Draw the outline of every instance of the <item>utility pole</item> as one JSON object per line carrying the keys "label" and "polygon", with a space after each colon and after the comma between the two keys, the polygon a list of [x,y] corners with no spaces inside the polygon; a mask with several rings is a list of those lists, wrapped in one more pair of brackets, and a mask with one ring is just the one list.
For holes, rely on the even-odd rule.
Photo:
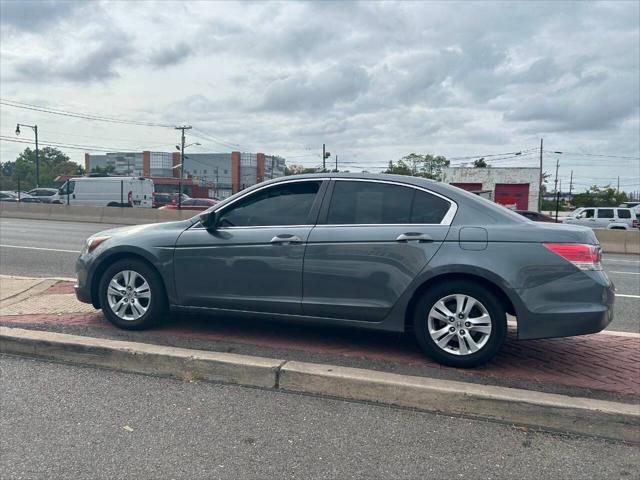
{"label": "utility pole", "polygon": [[216,179],[215,182],[215,192],[216,198],[219,198],[219,193],[218,189],[219,181],[219,167],[216,167],[215,170]]}
{"label": "utility pole", "polygon": [[559,159],[558,157],[556,164],[556,171],[554,184],[554,188],[556,195],[556,207],[555,220],[557,221],[558,217],[559,203],[559,196],[560,194],[558,188],[558,175],[559,163]]}
{"label": "utility pole", "polygon": [[338,156],[336,153],[335,158],[335,172],[338,172]]}
{"label": "utility pole", "polygon": [[192,128],[191,126],[184,125],[175,127],[176,130],[181,130],[181,162],[180,171],[179,188],[178,205],[178,209],[181,209],[182,199],[183,185],[184,169],[185,155],[184,157],[185,143],[185,130],[188,130]]}
{"label": "utility pole", "polygon": [[617,180],[617,189],[616,189],[619,194],[620,190],[620,178],[618,175]]}
{"label": "utility pole", "polygon": [[572,181],[573,177],[573,170],[571,170],[570,177],[569,194],[570,198],[572,194],[573,185]]}
{"label": "utility pole", "polygon": [[542,137],[540,141],[539,164],[540,171],[539,182],[539,194],[538,207],[538,211],[541,211],[542,207],[542,197],[543,175],[543,140]]}
{"label": "utility pole", "polygon": [[324,143],[323,142],[322,150],[323,168],[323,174],[326,170],[326,147]]}

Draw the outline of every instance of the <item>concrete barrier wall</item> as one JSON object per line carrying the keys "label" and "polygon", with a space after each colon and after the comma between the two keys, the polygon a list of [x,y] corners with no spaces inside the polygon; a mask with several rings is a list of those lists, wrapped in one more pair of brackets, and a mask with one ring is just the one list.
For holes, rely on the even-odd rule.
{"label": "concrete barrier wall", "polygon": [[65,221],[88,222],[133,225],[149,223],[172,221],[190,218],[197,215],[197,211],[161,210],[146,208],[97,207],[50,204],[36,204],[5,202],[0,202],[0,217]]}
{"label": "concrete barrier wall", "polygon": [[[96,207],[65,205],[0,202],[0,217],[89,222],[133,225],[186,219],[195,216],[198,212],[194,211],[162,210],[142,208]],[[636,229],[631,231],[617,230],[595,229],[594,231],[605,253],[640,254],[640,230]]]}
{"label": "concrete barrier wall", "polygon": [[594,232],[600,243],[604,252],[609,253],[640,254],[640,230],[616,230],[594,229]]}

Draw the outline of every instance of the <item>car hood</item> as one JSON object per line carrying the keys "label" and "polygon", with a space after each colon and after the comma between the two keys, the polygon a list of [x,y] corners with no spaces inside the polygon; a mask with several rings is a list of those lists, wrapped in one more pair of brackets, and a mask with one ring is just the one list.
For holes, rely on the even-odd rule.
{"label": "car hood", "polygon": [[183,231],[191,226],[196,221],[192,219],[178,221],[127,226],[114,228],[101,231],[91,237],[96,237],[105,236],[110,237],[107,243],[111,246],[138,245],[146,247],[161,246],[173,246],[178,237]]}

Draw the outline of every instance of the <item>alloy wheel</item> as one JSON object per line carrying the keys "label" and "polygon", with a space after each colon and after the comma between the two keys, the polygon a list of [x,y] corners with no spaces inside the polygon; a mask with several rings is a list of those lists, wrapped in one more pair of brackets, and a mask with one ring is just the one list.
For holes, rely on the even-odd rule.
{"label": "alloy wheel", "polygon": [[147,281],[142,275],[135,271],[131,270],[124,270],[115,274],[108,284],[107,297],[110,309],[119,318],[126,321],[136,321],[147,312],[151,304],[151,292],[150,287]]}
{"label": "alloy wheel", "polygon": [[468,295],[462,294],[452,294],[437,300],[429,312],[427,321],[429,333],[434,343],[441,349],[451,354],[458,355],[470,355],[477,352],[483,348],[491,336],[492,326],[491,318],[486,307],[478,300]]}

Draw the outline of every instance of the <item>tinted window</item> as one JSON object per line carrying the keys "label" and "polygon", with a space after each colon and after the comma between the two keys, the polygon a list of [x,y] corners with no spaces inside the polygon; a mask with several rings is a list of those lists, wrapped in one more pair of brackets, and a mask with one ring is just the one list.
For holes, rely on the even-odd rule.
{"label": "tinted window", "polygon": [[249,195],[235,203],[223,212],[221,221],[223,226],[258,226],[281,225],[304,225],[310,223],[309,215],[321,182],[291,182],[282,185],[271,187]]}
{"label": "tinted window", "polygon": [[629,210],[618,209],[618,217],[621,218],[627,219],[631,218],[631,211]]}
{"label": "tinted window", "polygon": [[614,218],[614,213],[613,209],[598,209],[598,218]]}
{"label": "tinted window", "polygon": [[334,188],[327,220],[327,224],[393,224],[410,222],[411,205],[413,198],[413,189],[399,186],[380,183],[366,182],[336,181]]}
{"label": "tinted window", "polygon": [[382,183],[366,182],[336,181],[328,214],[327,224],[379,224],[440,223],[450,206],[449,202],[434,195],[412,188]]}
{"label": "tinted window", "polygon": [[413,202],[411,217],[411,223],[426,224],[439,224],[443,219],[450,207],[450,203],[443,199],[434,195],[419,190],[415,190],[415,196]]}

